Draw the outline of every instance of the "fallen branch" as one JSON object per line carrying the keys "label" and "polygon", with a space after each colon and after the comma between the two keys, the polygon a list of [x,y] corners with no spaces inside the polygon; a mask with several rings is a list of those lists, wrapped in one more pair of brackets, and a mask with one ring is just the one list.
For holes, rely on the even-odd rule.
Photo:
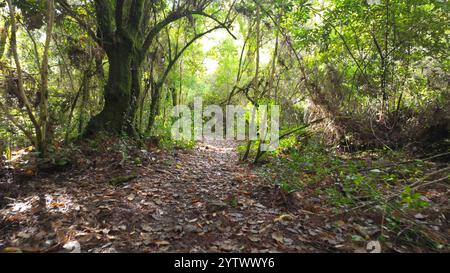
{"label": "fallen branch", "polygon": [[440,178],[436,180],[430,181],[423,184],[418,185],[411,189],[416,189],[414,190],[421,188],[419,187],[423,187],[433,184],[438,183],[444,181],[448,179],[450,179],[450,175],[447,175],[447,176]]}
{"label": "fallen branch", "polygon": [[435,155],[423,158],[417,158],[403,161],[396,163],[387,164],[382,166],[370,167],[359,169],[362,171],[369,171],[375,169],[392,167],[394,166],[406,164],[414,162],[419,160],[420,161],[426,161],[437,158],[442,157],[448,155],[450,155],[450,152],[446,152],[446,153],[437,154]]}
{"label": "fallen branch", "polygon": [[409,186],[413,187],[420,183],[420,182],[424,181],[428,178],[444,171],[450,170],[450,166],[446,166],[448,167],[443,168],[427,174],[421,179],[419,181],[415,182]]}

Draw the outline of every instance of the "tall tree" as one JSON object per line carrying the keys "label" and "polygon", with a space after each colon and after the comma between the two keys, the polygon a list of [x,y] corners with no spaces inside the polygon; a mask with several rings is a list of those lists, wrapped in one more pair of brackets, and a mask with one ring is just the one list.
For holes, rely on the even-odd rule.
{"label": "tall tree", "polygon": [[[137,101],[141,93],[142,67],[148,52],[156,36],[168,25],[182,18],[189,17],[196,15],[208,17],[224,27],[229,25],[228,21],[222,22],[206,11],[209,7],[214,13],[221,9],[220,4],[215,1],[207,0],[196,1],[192,0],[164,2],[166,1],[136,0],[94,0],[96,26],[96,30],[91,29],[74,8],[69,5],[66,0],[57,0],[61,7],[80,24],[105,51],[109,62],[108,80],[104,88],[104,106],[102,111],[91,119],[86,130],[86,135],[91,135],[101,131],[116,134],[124,133],[134,135],[135,129],[133,122],[138,105]],[[148,14],[156,14],[153,18]]]}
{"label": "tall tree", "polygon": [[43,51],[42,60],[37,62],[40,63],[39,71],[40,73],[39,105],[39,112],[37,115],[33,110],[33,106],[28,97],[25,91],[24,85],[23,72],[19,56],[17,45],[17,34],[16,7],[11,0],[7,0],[9,11],[11,28],[10,49],[14,60],[17,77],[17,95],[24,106],[29,119],[32,123],[34,128],[34,135],[8,114],[5,106],[0,101],[0,107],[6,114],[8,119],[26,135],[29,139],[37,148],[41,156],[45,156],[47,151],[47,146],[49,141],[48,128],[49,115],[48,106],[48,78],[49,68],[48,64],[50,45],[54,21],[54,0],[46,0],[46,24],[47,22],[45,41]]}

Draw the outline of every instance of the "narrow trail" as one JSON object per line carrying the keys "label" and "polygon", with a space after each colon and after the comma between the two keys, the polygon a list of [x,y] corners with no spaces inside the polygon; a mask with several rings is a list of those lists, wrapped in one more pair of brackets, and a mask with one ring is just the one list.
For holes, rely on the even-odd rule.
{"label": "narrow trail", "polygon": [[28,182],[15,199],[9,198],[9,203],[0,210],[0,248],[17,247],[24,251],[47,251],[51,252],[66,251],[63,247],[67,242],[78,242],[82,252],[309,252],[318,251],[309,243],[307,232],[301,224],[307,219],[299,211],[282,205],[277,201],[282,193],[274,186],[263,183],[246,164],[239,164],[234,142],[214,141],[199,143],[193,150],[178,150],[172,153],[148,153],[149,163],[123,172],[138,173],[137,178],[120,186],[114,187],[104,182],[114,171],[112,166],[97,166],[93,169],[54,174],[46,178]]}

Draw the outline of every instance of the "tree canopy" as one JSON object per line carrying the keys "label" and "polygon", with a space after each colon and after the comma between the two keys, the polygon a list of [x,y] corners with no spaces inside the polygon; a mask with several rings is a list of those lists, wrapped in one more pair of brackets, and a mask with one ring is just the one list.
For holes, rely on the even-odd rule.
{"label": "tree canopy", "polygon": [[[448,158],[450,130],[450,31],[449,2],[444,0],[111,0],[7,0],[0,3],[0,183],[3,169],[13,169],[35,177],[40,170],[67,166],[83,153],[90,155],[100,152],[90,146],[110,146],[120,159],[112,165],[122,170],[130,163],[146,169],[137,154],[146,149],[169,150],[177,155],[177,149],[190,149],[203,143],[197,139],[175,139],[172,126],[180,121],[173,113],[176,109],[194,109],[201,97],[206,115],[200,117],[200,123],[226,135],[230,127],[214,125],[222,116],[206,107],[211,105],[225,113],[229,105],[242,107],[245,139],[233,144],[237,154],[224,153],[226,161],[237,160],[248,163],[249,169],[234,169],[230,164],[226,169],[243,181],[239,173],[252,170],[280,191],[286,203],[298,192],[315,200],[326,197],[334,206],[326,211],[342,213],[373,205],[382,227],[380,236],[384,236],[383,225],[403,236],[424,240],[440,251],[445,240],[440,237],[431,243],[431,233],[402,234],[405,226],[415,225],[410,218],[407,225],[393,216],[399,211],[414,218],[436,192],[448,197],[448,187],[440,185],[442,181],[448,181]],[[195,161],[209,162],[207,148],[200,146],[202,152],[183,163],[191,167],[185,169],[168,159],[171,171],[193,172]],[[278,118],[278,112],[258,110],[259,106],[280,107],[279,123],[264,124],[264,117]],[[141,177],[128,172],[108,184],[116,186]],[[279,134],[275,139],[263,130],[254,139],[250,136],[253,129],[276,129]],[[18,167],[15,162],[25,153],[34,159],[22,160],[33,167]],[[184,119],[195,134],[196,113]],[[274,140],[278,145],[275,150],[265,151],[264,146]],[[227,202],[244,207],[248,205],[230,196]],[[270,238],[282,245],[287,243],[277,233]],[[145,154],[146,162],[158,161],[154,154]],[[418,190],[424,185],[438,186],[427,192]],[[203,172],[214,172],[214,168],[206,162]],[[224,188],[234,192],[234,188],[218,178]],[[163,179],[172,179],[161,164]],[[96,171],[97,158],[89,162]],[[310,214],[318,208],[308,203]],[[211,157],[220,156],[221,145]],[[187,179],[194,188],[197,180]]]}

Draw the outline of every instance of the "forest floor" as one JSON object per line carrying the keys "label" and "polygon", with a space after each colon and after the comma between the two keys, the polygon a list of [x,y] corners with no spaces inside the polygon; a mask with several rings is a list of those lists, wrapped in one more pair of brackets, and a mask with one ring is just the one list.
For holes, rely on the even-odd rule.
{"label": "forest floor", "polygon": [[[333,216],[331,205],[323,205],[322,200],[301,193],[287,193],[258,175],[253,167],[239,162],[234,142],[201,142],[194,149],[162,150],[155,147],[128,155],[114,153],[109,156],[95,154],[78,162],[77,166],[58,172],[36,173],[32,170],[22,170],[22,175],[0,175],[0,250],[7,252],[326,252],[353,252],[380,251],[378,241],[371,241],[371,236],[380,231],[375,222],[367,220],[364,227],[351,217]],[[354,240],[353,234],[363,234],[367,240]],[[394,246],[389,251],[409,251]],[[132,163],[124,163],[124,157],[131,159]]]}

